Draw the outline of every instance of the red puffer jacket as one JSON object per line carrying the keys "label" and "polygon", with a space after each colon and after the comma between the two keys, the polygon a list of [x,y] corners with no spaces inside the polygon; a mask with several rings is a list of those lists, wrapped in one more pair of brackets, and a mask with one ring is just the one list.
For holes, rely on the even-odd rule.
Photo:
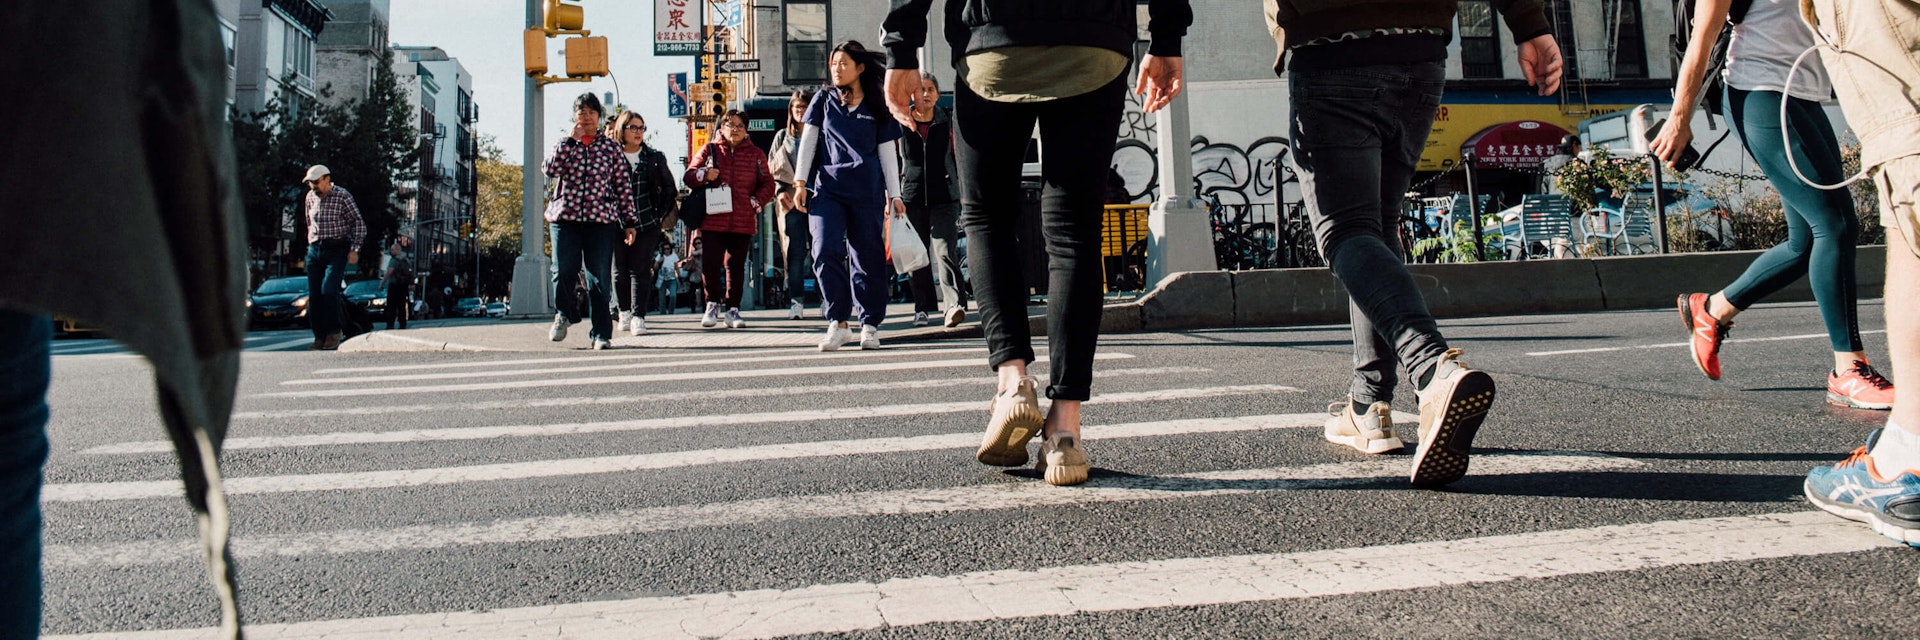
{"label": "red puffer jacket", "polygon": [[733,193],[733,210],[729,213],[709,213],[699,228],[705,231],[727,233],[756,234],[759,209],[774,198],[776,185],[768,167],[766,154],[748,140],[737,146],[730,145],[721,139],[700,149],[691,160],[683,181],[689,188],[698,189],[713,186],[700,179],[705,168],[711,165],[719,170],[720,176],[716,182],[730,186]]}

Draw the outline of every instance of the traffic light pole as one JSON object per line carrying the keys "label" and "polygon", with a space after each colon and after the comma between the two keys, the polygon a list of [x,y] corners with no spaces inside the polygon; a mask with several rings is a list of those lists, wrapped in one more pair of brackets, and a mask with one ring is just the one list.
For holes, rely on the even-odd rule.
{"label": "traffic light pole", "polygon": [[[531,77],[525,79],[525,120],[523,126],[523,212],[520,256],[515,261],[513,285],[510,297],[514,317],[543,317],[551,315],[550,274],[549,260],[543,249],[544,228],[541,204],[546,190],[540,167],[544,145],[542,128],[544,117],[543,84]],[[526,0],[526,25],[543,25],[542,0]]]}

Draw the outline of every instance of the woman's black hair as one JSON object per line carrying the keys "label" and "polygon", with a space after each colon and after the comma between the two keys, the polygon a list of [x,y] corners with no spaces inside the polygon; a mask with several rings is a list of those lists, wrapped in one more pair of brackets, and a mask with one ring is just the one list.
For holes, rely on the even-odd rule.
{"label": "woman's black hair", "polygon": [[797,88],[793,92],[790,98],[788,110],[786,115],[789,121],[787,125],[789,134],[792,135],[797,135],[801,124],[798,120],[793,119],[791,113],[792,105],[796,103],[804,105],[810,104],[815,94],[814,90],[802,88]]}
{"label": "woman's black hair", "polygon": [[573,110],[577,112],[583,109],[590,109],[604,117],[606,112],[602,105],[601,101],[591,92],[584,92],[573,101]]}
{"label": "woman's black hair", "polygon": [[[856,81],[860,86],[864,95],[862,105],[877,119],[890,119],[891,115],[886,110],[884,89],[885,55],[867,50],[861,42],[850,39],[840,43],[829,51],[828,58],[836,52],[845,54],[855,62],[864,65],[864,70]],[[839,100],[842,106],[846,106],[851,97],[848,93],[833,85],[829,79],[826,90],[832,92]]]}

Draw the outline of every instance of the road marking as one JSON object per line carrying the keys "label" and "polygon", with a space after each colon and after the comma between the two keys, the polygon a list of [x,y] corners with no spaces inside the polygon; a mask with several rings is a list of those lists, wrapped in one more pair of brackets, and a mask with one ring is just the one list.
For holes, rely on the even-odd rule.
{"label": "road marking", "polygon": [[[1095,477],[1088,485],[1066,490],[1034,482],[790,497],[624,510],[604,513],[514,519],[491,522],[236,537],[230,549],[236,558],[313,556],[437,549],[462,546],[521,544],[818,519],[1005,510],[1062,505],[1150,501],[1350,487],[1388,480],[1396,489],[1405,484],[1407,458],[1393,457],[1356,462],[1159,476]],[[147,565],[201,560],[201,545],[193,539],[47,547],[45,561],[52,567]],[[1480,476],[1592,472],[1646,466],[1645,462],[1598,453],[1562,451],[1475,456],[1472,473]]]}
{"label": "road marking", "polygon": [[[983,359],[971,358],[918,362],[867,364],[845,364],[833,366],[686,372],[581,378],[533,380],[417,386],[280,392],[257,394],[253,398],[332,398],[456,392],[658,382],[679,382],[784,376],[844,376],[861,373],[982,366]],[[1132,359],[1133,355],[1120,353],[1098,353],[1093,357],[1097,360]],[[1047,356],[1040,356],[1035,363],[1046,361]]]}
{"label": "road marking", "polygon": [[[712,349],[700,350],[675,349],[644,353],[628,353],[609,355],[588,355],[564,357],[421,364],[320,369],[312,373],[316,374],[369,373],[509,366],[544,364],[667,359],[689,357],[689,351],[696,357],[729,353],[740,353],[741,349]],[[819,353],[817,347],[769,349],[751,351],[757,354],[805,353]],[[888,347],[884,352],[907,352],[924,353],[946,348],[931,345],[921,346]],[[1043,346],[1035,350],[1044,350]]]}
{"label": "road marking", "polygon": [[[1550,351],[1526,353],[1530,356],[1550,356],[1610,352],[1649,349],[1678,348],[1691,346],[1689,342],[1641,345]],[[1734,343],[1784,341],[1823,338],[1829,337],[1826,333],[1756,338],[1729,339],[1722,342],[1729,344]],[[1885,330],[1871,330],[1860,332],[1864,335],[1885,333]]]}
{"label": "road marking", "polygon": [[[774,444],[744,447],[434,468],[276,476],[228,477],[224,484],[228,495],[360,490],[576,476],[734,463],[887,453],[977,448],[981,435],[977,432],[951,434]],[[1087,427],[1093,441],[1176,435],[1205,434],[1323,426],[1326,412],[1309,413],[1173,420]],[[43,503],[178,498],[184,490],[178,480],[51,484],[42,488]],[[1396,413],[1395,421],[1418,420],[1414,415]]]}
{"label": "road marking", "polygon": [[[721,389],[636,395],[530,399],[512,401],[434,404],[374,406],[235,412],[233,420],[260,419],[272,420],[456,411],[477,411],[559,407],[582,407],[592,405],[615,405],[681,401],[728,399],[935,388],[991,384],[996,380],[991,377],[967,377],[856,384],[792,386],[754,389]],[[1093,375],[1097,378],[1179,375],[1209,373],[1211,369],[1199,367],[1144,367],[1096,370]]]}
{"label": "road marking", "polygon": [[[985,403],[970,400],[954,402],[850,407],[741,414],[711,414],[603,422],[541,424],[361,432],[340,432],[300,435],[226,438],[221,445],[225,451],[252,449],[479,440],[506,438],[541,437],[751,424],[812,422],[925,415],[980,411]],[[1102,404],[1167,401],[1268,393],[1301,393],[1301,389],[1280,385],[1240,385],[1106,394],[1094,397],[1090,402]],[[87,454],[119,454],[172,453],[174,447],[170,441],[144,441],[100,446],[83,451]]]}
{"label": "road marking", "polygon": [[[1269,554],[1155,560],[972,573],[734,592],[652,597],[482,611],[464,611],[248,626],[248,636],[260,639],[362,637],[401,640],[456,637],[473,640],[538,637],[701,638],[754,639],[941,623],[1002,621],[1023,618],[1328,597],[1711,564],[1863,552],[1897,545],[1862,526],[1816,510],[1735,517],[1664,521],[1394,545]],[[63,636],[58,640],[151,640],[207,636],[213,630],[165,631]]]}
{"label": "road marking", "polygon": [[[91,344],[82,346],[68,347],[59,343],[52,345],[51,356],[120,356],[133,357],[139,355],[126,345],[117,341],[109,340],[104,344]],[[287,350],[297,346],[302,347],[312,344],[312,338],[302,338],[287,340],[281,335],[273,334],[249,335],[245,337],[246,346],[242,350],[246,352],[263,352]],[[257,344],[261,342],[280,338],[281,341],[268,344]]]}
{"label": "road marking", "polygon": [[55,356],[97,354],[126,349],[125,345],[115,341],[107,341],[103,344],[87,344],[80,346],[69,346],[57,343],[50,346],[50,353]]}
{"label": "road marking", "polygon": [[744,356],[735,355],[718,358],[677,360],[669,362],[652,362],[529,369],[506,369],[500,370],[304,379],[289,380],[280,383],[287,386],[429,381],[580,373],[674,367],[706,366],[776,362],[861,359],[918,355],[954,355],[987,351],[986,347],[974,347],[903,353],[884,350],[871,351],[863,350],[850,353],[822,353],[815,349],[814,353],[802,355],[772,355],[756,354]]}
{"label": "road marking", "polygon": [[299,338],[256,347],[248,347],[246,351],[271,351],[284,350],[298,346],[310,346],[313,341],[311,338]]}

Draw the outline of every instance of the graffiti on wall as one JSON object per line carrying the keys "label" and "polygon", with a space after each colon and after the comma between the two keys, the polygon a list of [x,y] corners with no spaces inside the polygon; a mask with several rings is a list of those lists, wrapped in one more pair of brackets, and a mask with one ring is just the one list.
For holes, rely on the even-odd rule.
{"label": "graffiti on wall", "polygon": [[[1270,136],[1257,139],[1244,147],[1230,143],[1215,143],[1204,137],[1193,138],[1190,150],[1193,156],[1194,188],[1192,192],[1203,198],[1216,197],[1224,204],[1271,204],[1279,202],[1298,202],[1297,178],[1286,160],[1289,149],[1288,141],[1283,137]],[[1111,165],[1125,182],[1130,203],[1148,203],[1158,197],[1159,183],[1158,157],[1155,149],[1144,141],[1123,137],[1117,141]]]}

